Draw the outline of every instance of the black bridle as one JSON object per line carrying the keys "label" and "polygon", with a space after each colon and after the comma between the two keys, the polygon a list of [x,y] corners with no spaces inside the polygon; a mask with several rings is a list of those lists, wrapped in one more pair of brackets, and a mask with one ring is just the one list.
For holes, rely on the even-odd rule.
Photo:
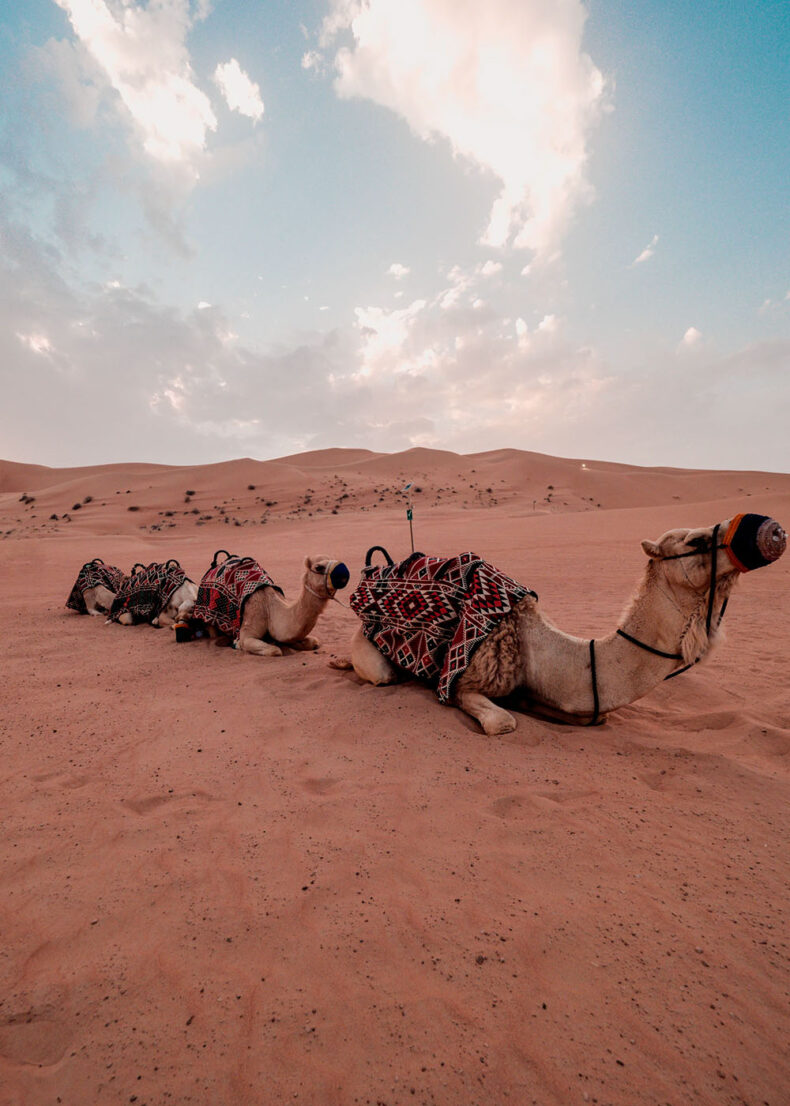
{"label": "black bridle", "polygon": [[[727,548],[726,544],[717,541],[721,524],[716,524],[713,529],[710,550],[693,550],[689,552],[662,557],[661,560],[674,560],[700,556],[710,551],[710,575],[708,604],[706,620],[706,633],[709,639],[712,625],[717,581],[717,554],[720,549]],[[592,684],[594,707],[593,716],[588,725],[597,725],[600,718],[600,706],[597,679],[595,651],[595,639],[590,639],[589,646]],[[683,661],[683,653],[670,653],[656,648],[638,639],[618,627],[616,634],[643,650],[663,658]],[[693,661],[676,669],[663,679],[668,680],[687,671],[702,660],[704,653]],[[725,598],[716,622],[716,628],[720,625],[725,612],[728,600]]]}

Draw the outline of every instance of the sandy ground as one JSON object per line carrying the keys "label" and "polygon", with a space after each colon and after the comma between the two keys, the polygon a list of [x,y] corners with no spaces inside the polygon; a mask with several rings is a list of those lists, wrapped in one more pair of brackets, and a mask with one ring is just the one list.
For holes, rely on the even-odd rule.
{"label": "sandy ground", "polygon": [[200,642],[177,645],[170,631],[112,625],[68,612],[63,604],[82,561],[97,556],[121,566],[173,556],[198,580],[218,547],[257,556],[290,597],[296,595],[305,554],[323,552],[347,561],[355,583],[367,547],[383,543],[398,559],[410,551],[401,487],[414,480],[416,548],[441,556],[472,549],[538,592],[544,611],[565,630],[591,637],[612,630],[645,561],[638,542],[678,525],[703,526],[749,509],[790,523],[790,475],[645,470],[505,451],[469,457],[418,450],[393,456],[347,450],[180,470],[144,464],[64,471],[5,463],[0,468],[0,616],[4,630],[0,874],[0,1097],[1,1106],[360,1104],[685,1106],[690,1103],[786,1106],[790,1099],[790,849],[790,556],[740,580],[727,611],[727,640],[709,662],[610,716],[598,730],[564,727],[521,716],[514,734],[486,739],[474,722],[414,683],[377,690],[326,666],[329,652],[344,652],[356,618],[332,603],[316,628],[322,651],[264,660]]}

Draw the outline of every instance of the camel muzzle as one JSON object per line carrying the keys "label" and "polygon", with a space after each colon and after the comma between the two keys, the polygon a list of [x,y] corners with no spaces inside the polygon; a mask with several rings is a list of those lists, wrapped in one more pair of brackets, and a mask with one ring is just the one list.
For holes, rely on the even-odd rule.
{"label": "camel muzzle", "polygon": [[740,572],[747,572],[773,563],[784,553],[787,542],[787,533],[777,521],[767,516],[749,513],[734,516],[722,543],[731,561]]}
{"label": "camel muzzle", "polygon": [[342,562],[336,562],[328,573],[328,579],[333,592],[345,588],[349,582],[350,574],[348,567]]}

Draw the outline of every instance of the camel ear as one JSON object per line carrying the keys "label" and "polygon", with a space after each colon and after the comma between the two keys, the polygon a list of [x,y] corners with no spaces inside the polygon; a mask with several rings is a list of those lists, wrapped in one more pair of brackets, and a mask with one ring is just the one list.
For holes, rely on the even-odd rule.
{"label": "camel ear", "polygon": [[311,569],[312,565],[311,560],[309,555],[308,554],[305,558],[304,563],[304,567],[307,569]]}
{"label": "camel ear", "polygon": [[655,541],[643,540],[641,544],[643,550],[648,557],[657,558],[661,556],[660,547]]}

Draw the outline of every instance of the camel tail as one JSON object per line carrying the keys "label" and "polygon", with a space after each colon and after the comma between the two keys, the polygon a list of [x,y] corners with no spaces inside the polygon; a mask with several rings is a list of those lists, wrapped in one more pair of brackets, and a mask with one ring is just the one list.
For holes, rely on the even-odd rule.
{"label": "camel tail", "polygon": [[331,656],[328,662],[328,666],[336,669],[345,670],[349,670],[353,668],[353,666],[350,658],[346,657],[341,657]]}

